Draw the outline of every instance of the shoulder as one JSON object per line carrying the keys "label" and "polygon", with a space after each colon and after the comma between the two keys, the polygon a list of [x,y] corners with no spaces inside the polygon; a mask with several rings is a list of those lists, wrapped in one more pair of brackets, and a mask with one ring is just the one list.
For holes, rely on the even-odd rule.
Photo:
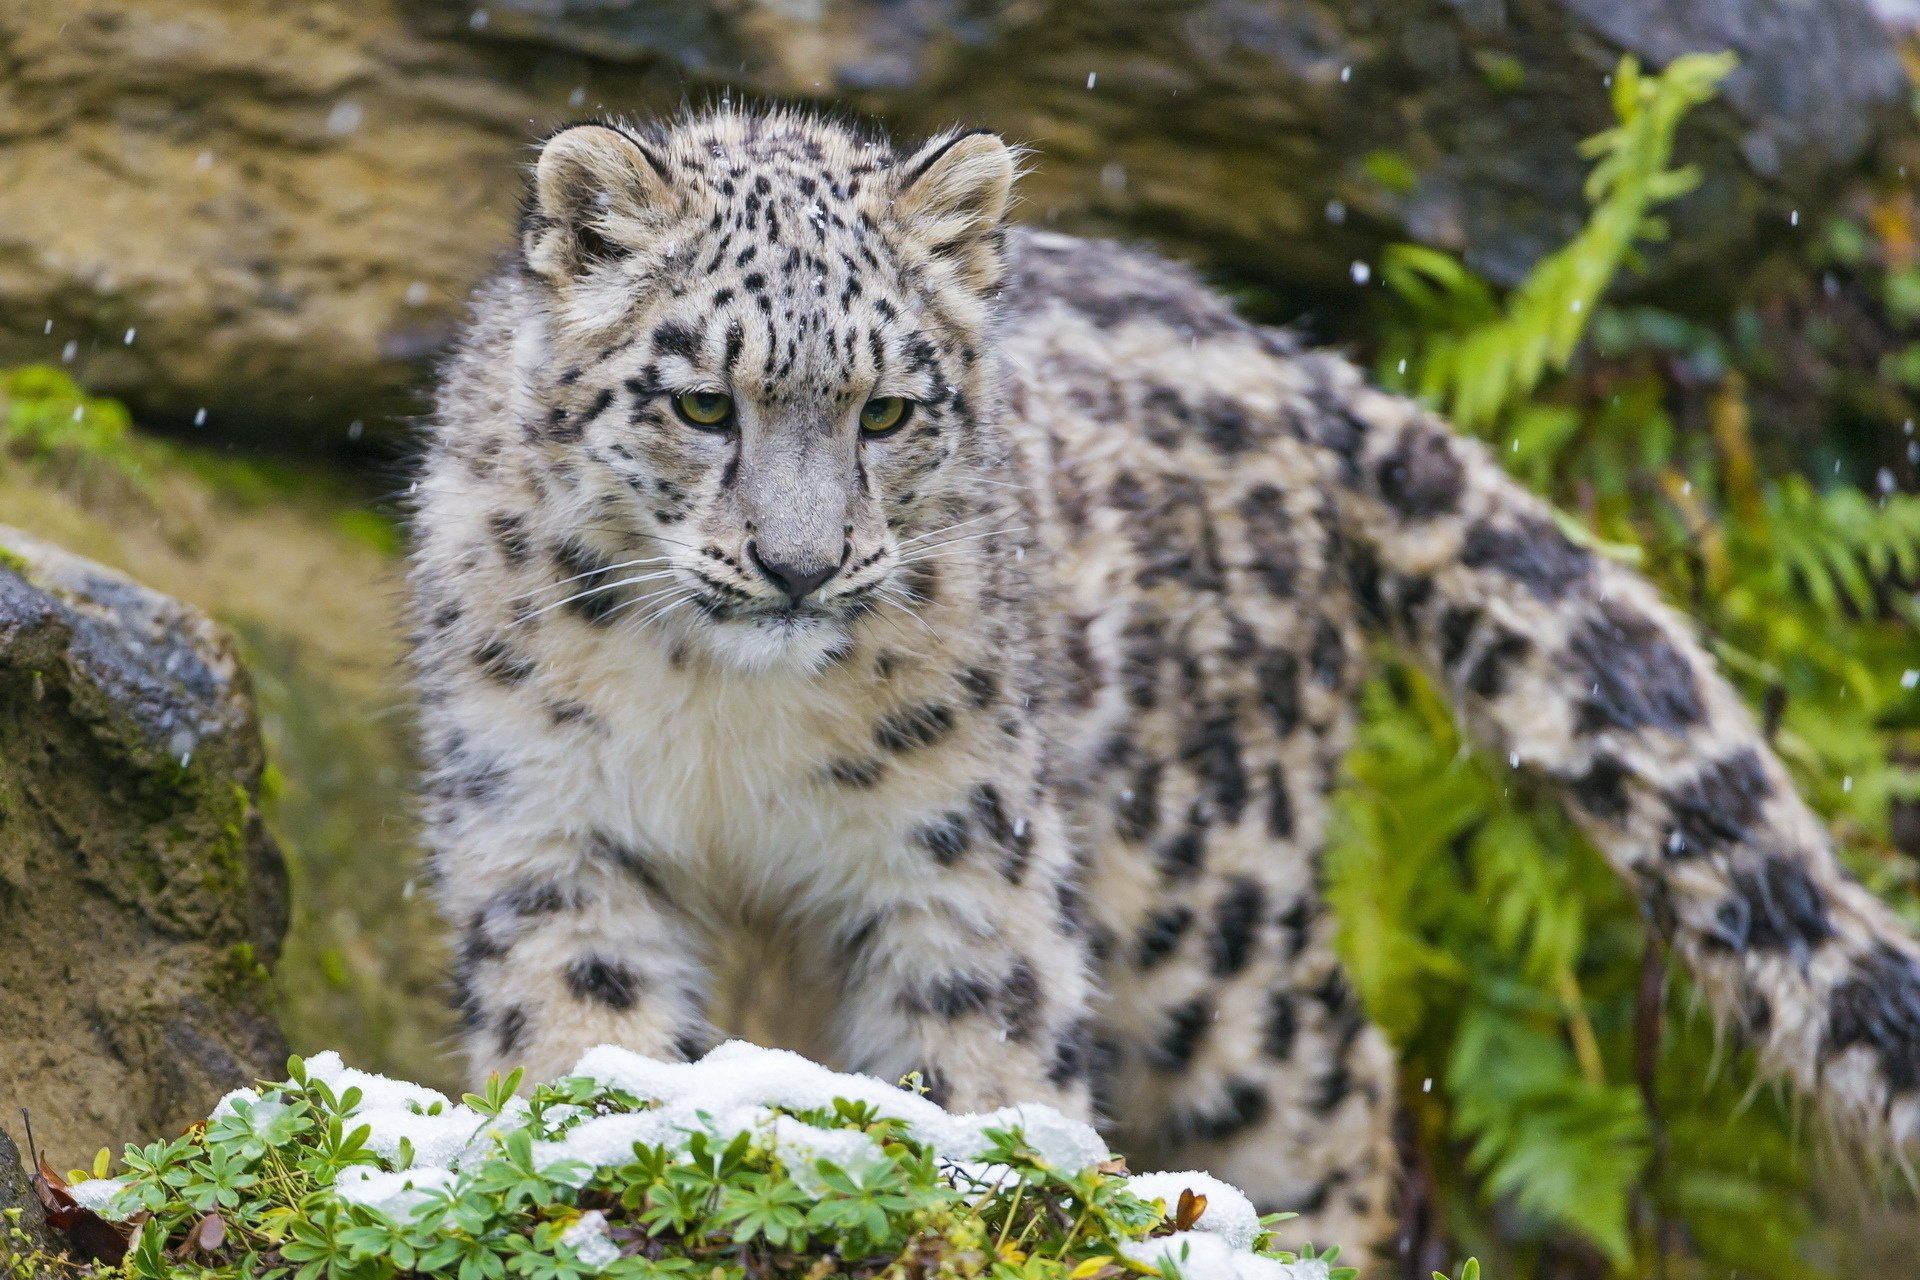
{"label": "shoulder", "polygon": [[1227,300],[1206,285],[1194,270],[1149,250],[1112,241],[1083,239],[1040,230],[1016,229],[1008,235],[1008,282],[1002,297],[1003,313],[1016,324],[1057,307],[1102,329],[1137,320],[1158,321],[1192,338],[1203,339],[1231,332],[1251,332],[1255,327],[1237,315]]}

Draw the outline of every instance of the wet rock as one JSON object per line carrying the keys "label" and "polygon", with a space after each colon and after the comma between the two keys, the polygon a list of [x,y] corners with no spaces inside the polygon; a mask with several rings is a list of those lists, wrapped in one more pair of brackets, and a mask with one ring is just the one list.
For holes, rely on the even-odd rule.
{"label": "wet rock", "polygon": [[257,804],[263,757],[246,681],[225,635],[201,614],[116,574],[21,533],[0,527],[0,938],[0,1097],[31,1112],[40,1146],[58,1168],[84,1162],[97,1147],[177,1130],[205,1114],[222,1092],[283,1065],[286,1048],[268,1007],[266,972],[286,926],[286,882],[279,855],[261,824]]}
{"label": "wet rock", "polygon": [[1624,51],[1658,66],[1685,50],[1732,47],[1744,58],[1723,99],[1690,121],[1683,150],[1707,179],[1673,214],[1676,236],[1661,261],[1697,299],[1799,208],[1804,226],[1906,106],[1908,86],[1890,37],[1863,0],[1134,0],[396,0],[268,6],[237,0],[177,0],[163,7],[78,0],[0,8],[0,55],[9,69],[0,128],[0,363],[67,355],[95,388],[128,397],[145,420],[190,423],[204,406],[213,427],[256,439],[304,433],[341,441],[383,427],[379,415],[418,408],[412,392],[475,282],[506,248],[529,142],[558,121],[599,112],[666,112],[725,88],[853,105],[908,133],[966,120],[996,127],[1036,149],[1019,216],[1079,231],[1147,238],[1268,294],[1274,311],[1334,317],[1362,303],[1350,266],[1405,238],[1459,251],[1491,279],[1510,283],[1579,225],[1584,212],[1577,141],[1609,123],[1605,77]]}

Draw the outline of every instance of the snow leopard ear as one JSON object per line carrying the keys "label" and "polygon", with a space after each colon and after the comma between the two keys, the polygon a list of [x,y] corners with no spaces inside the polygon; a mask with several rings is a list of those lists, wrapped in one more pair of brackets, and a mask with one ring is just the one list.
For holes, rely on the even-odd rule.
{"label": "snow leopard ear", "polygon": [[619,129],[605,124],[583,124],[565,128],[545,141],[535,168],[528,209],[522,227],[522,246],[526,261],[535,272],[557,285],[577,277],[594,265],[627,256],[641,246],[676,203],[661,162],[638,139]]}
{"label": "snow leopard ear", "polygon": [[1009,207],[1017,168],[1015,151],[1000,137],[983,129],[943,135],[930,141],[900,166],[899,186],[893,202],[893,219],[910,230],[935,258],[949,260],[965,283],[984,292],[996,286],[1001,272],[1002,222]]}

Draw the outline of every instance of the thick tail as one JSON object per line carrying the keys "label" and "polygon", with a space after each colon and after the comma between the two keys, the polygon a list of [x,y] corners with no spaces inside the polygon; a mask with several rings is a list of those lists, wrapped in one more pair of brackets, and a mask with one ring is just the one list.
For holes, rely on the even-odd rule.
{"label": "thick tail", "polygon": [[1332,459],[1355,588],[1377,622],[1392,629],[1451,694],[1480,742],[1562,787],[1570,811],[1617,871],[1637,887],[1720,1019],[1755,1045],[1763,1069],[1789,1078],[1842,1127],[1894,1152],[1920,1150],[1920,946],[1897,918],[1837,864],[1827,832],[1798,795],[1743,704],[1690,633],[1641,577],[1564,537],[1547,506],[1508,477],[1483,449],[1408,401],[1369,388],[1349,365],[1331,359],[1312,361],[1316,427]]}

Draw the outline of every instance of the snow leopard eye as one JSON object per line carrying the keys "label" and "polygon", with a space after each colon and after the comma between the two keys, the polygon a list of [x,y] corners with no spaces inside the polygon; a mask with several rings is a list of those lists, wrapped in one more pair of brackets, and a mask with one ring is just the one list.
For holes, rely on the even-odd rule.
{"label": "snow leopard eye", "polygon": [[911,416],[913,402],[900,397],[880,397],[868,401],[863,407],[860,416],[860,425],[863,432],[871,436],[887,435],[899,429]]}
{"label": "snow leopard eye", "polygon": [[673,398],[673,407],[680,418],[689,425],[702,430],[722,429],[730,424],[734,414],[733,399],[722,392],[694,391],[680,394]]}

